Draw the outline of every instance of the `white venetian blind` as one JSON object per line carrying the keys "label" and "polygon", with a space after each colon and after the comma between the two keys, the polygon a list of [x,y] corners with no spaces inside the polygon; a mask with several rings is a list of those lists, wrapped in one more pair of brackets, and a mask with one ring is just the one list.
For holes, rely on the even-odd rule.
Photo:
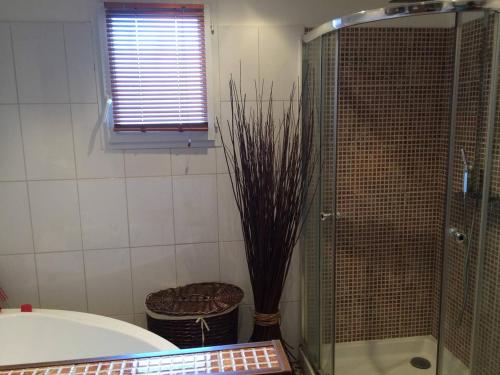
{"label": "white venetian blind", "polygon": [[114,131],[207,131],[208,127],[205,55],[204,20],[203,5],[168,4],[105,3],[106,12],[107,39],[113,107]]}

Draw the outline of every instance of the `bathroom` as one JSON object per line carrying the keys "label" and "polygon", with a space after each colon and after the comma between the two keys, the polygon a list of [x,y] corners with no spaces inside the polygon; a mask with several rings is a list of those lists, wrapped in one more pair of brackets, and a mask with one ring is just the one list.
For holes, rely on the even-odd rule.
{"label": "bathroom", "polygon": [[[374,0],[175,0],[171,1],[33,0],[0,0],[0,308],[0,364],[0,374],[12,365],[69,360],[176,349],[149,335],[157,350],[127,348],[109,352],[107,338],[88,327],[139,332],[152,327],[145,299],[152,292],[198,283],[226,283],[240,289],[232,345],[279,338],[256,339],[253,330],[259,319],[253,275],[248,255],[250,238],[234,195],[235,180],[227,164],[240,151],[226,152],[232,140],[226,126],[234,116],[232,106],[238,99],[228,87],[231,77],[251,107],[265,106],[272,86],[274,120],[279,126],[283,111],[302,105],[301,127],[311,130],[311,174],[295,242],[288,244],[286,279],[275,302],[280,315],[264,317],[280,325],[284,350],[295,371],[342,375],[454,374],[500,375],[500,314],[499,189],[500,178],[497,86],[500,19],[497,1],[403,3]],[[168,129],[118,129],[108,125],[127,112],[119,110],[120,86],[112,87],[111,13],[129,5],[139,9],[189,9],[203,20],[204,128]],[[41,316],[51,309],[91,314],[89,326],[73,333],[88,337],[86,350],[61,358],[30,355],[52,345],[51,333],[65,330],[55,319],[84,319],[78,314]],[[195,323],[203,345],[215,331],[203,319]],[[21,305],[33,312],[33,320],[13,329],[10,320],[29,315],[18,313]],[[256,86],[262,89],[264,99],[255,96]]]}

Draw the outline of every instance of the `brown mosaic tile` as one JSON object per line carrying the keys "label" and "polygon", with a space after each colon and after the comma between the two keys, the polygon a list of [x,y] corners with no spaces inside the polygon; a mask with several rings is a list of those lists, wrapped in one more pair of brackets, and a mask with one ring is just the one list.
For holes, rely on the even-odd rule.
{"label": "brown mosaic tile", "polygon": [[452,33],[449,29],[417,28],[355,28],[341,31],[337,163],[337,208],[341,216],[336,227],[336,342],[425,335],[431,333],[436,266],[436,254],[440,249],[445,191],[450,85],[452,69]]}

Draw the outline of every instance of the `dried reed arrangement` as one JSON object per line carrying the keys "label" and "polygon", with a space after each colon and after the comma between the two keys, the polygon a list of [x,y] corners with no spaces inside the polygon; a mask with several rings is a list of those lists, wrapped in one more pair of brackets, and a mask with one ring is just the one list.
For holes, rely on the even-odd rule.
{"label": "dried reed arrangement", "polygon": [[[281,339],[279,304],[290,265],[294,248],[298,241],[303,224],[308,203],[308,189],[311,184],[315,162],[313,150],[313,106],[308,100],[307,111],[304,117],[303,108],[304,97],[300,99],[295,110],[295,85],[279,119],[275,118],[273,110],[272,86],[268,98],[264,101],[263,86],[255,89],[256,103],[254,108],[247,109],[246,97],[231,78],[230,85],[231,118],[227,121],[228,133],[224,134],[217,119],[227,165],[230,171],[230,179],[241,221],[247,262],[253,291],[255,311],[253,332],[250,341]],[[306,126],[301,127],[301,119]]]}

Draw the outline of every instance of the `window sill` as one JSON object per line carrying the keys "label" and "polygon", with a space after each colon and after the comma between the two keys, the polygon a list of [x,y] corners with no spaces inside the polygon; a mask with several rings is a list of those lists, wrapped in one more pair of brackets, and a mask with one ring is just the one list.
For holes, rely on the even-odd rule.
{"label": "window sill", "polygon": [[151,131],[145,132],[133,132],[129,131],[123,132],[117,132],[113,130],[112,109],[112,102],[109,98],[105,104],[104,112],[100,121],[102,125],[103,132],[106,148],[111,150],[130,149],[175,148],[191,147],[194,148],[204,148],[215,147],[215,136],[213,128],[209,124],[209,128],[207,132],[192,131],[176,132]]}
{"label": "window sill", "polygon": [[167,132],[149,132],[145,133],[137,132],[115,132],[110,129],[106,129],[106,140],[107,148],[112,149],[134,149],[157,148],[174,148],[191,147],[195,148],[200,147],[206,148],[215,146],[215,140],[210,138],[208,133],[192,132],[181,132],[177,133]]}

